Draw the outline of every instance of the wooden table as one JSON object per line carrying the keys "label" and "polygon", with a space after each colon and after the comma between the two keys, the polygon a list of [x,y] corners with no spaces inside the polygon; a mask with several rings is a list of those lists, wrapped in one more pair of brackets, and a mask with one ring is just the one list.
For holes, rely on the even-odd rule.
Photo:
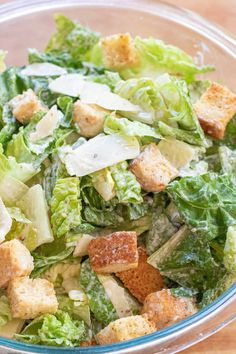
{"label": "wooden table", "polygon": [[[236,35],[235,21],[236,17],[236,0],[166,0],[175,5],[185,7],[191,10],[195,11],[212,21],[214,21],[224,27],[235,35]],[[182,354],[236,354],[236,321],[222,330],[216,334],[200,343],[182,352]],[[5,0],[0,0],[0,4],[3,3],[9,2]]]}

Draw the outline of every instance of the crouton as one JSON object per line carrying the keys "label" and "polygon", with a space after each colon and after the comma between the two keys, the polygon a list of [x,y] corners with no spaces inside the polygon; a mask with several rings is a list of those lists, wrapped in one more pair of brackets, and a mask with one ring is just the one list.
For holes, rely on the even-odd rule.
{"label": "crouton", "polygon": [[172,295],[170,289],[163,289],[163,290],[149,294],[145,300],[143,308],[141,312],[142,314],[146,314],[150,320],[156,324],[156,328],[159,329],[166,327],[187,317],[198,311],[192,298],[182,297],[177,297]]}
{"label": "crouton", "polygon": [[21,123],[23,124],[28,123],[34,114],[40,111],[46,111],[46,109],[40,101],[32,89],[28,89],[28,90],[24,92],[20,95],[18,95],[15,97],[9,102],[12,109],[13,116]]}
{"label": "crouton", "polygon": [[46,314],[52,314],[56,312],[58,308],[58,304],[57,299],[55,293],[53,284],[47,280],[38,278],[36,279],[31,279],[28,277],[19,277],[10,281],[7,290],[10,306],[13,318],[28,319],[33,319],[41,315]]}
{"label": "crouton", "polygon": [[158,192],[163,190],[168,184],[171,180],[178,176],[178,170],[170,164],[168,160],[161,154],[156,144],[149,144],[143,151],[136,159],[134,159],[130,165],[130,169],[135,175],[137,179],[141,185],[143,189],[149,192]]}
{"label": "crouton", "polygon": [[132,38],[128,32],[124,34],[118,34],[106,37],[101,40],[101,43],[104,55],[104,63],[106,68],[113,69],[121,69],[135,66],[139,64],[139,59],[137,51],[133,43]]}
{"label": "crouton", "polygon": [[111,323],[106,327],[99,332],[96,337],[99,344],[103,345],[104,344],[110,344],[118,342],[132,339],[149,334],[155,332],[155,326],[146,316],[138,315],[136,316],[131,316],[119,319]]}
{"label": "crouton", "polygon": [[84,103],[79,100],[74,103],[73,112],[73,121],[79,126],[80,130],[80,134],[85,137],[93,137],[102,132],[104,123],[105,116],[108,114],[108,111],[96,105],[92,104],[88,104]]}
{"label": "crouton", "polygon": [[236,112],[236,95],[232,93],[229,89],[214,82],[211,85],[196,103],[195,102],[194,108],[200,123],[204,131],[208,134],[217,139],[223,139],[227,125],[233,117]]}
{"label": "crouton", "polygon": [[0,245],[0,287],[6,287],[10,280],[16,277],[29,275],[32,271],[34,267],[33,262],[33,258],[30,253],[28,249],[17,239],[10,240],[12,241],[5,242]]}
{"label": "crouton", "polygon": [[163,287],[163,279],[158,269],[155,268],[146,262],[148,257],[144,248],[139,246],[138,251],[139,258],[138,263],[138,267],[135,269],[128,270],[121,272],[116,273],[116,276],[122,281],[124,285],[130,292],[133,296],[139,300],[139,302],[143,303],[145,299],[149,294],[162,289]]}
{"label": "crouton", "polygon": [[98,273],[108,273],[124,271],[129,269],[136,268],[138,264],[137,237],[136,232],[127,232],[125,231],[121,232],[115,232],[107,236],[99,237],[89,242],[88,251],[91,265],[94,271]]}

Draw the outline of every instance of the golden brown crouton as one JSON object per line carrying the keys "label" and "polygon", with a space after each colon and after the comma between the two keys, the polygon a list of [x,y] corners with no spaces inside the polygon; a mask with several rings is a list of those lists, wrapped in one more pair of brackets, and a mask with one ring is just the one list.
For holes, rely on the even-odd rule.
{"label": "golden brown crouton", "polygon": [[92,104],[88,104],[84,103],[79,100],[74,103],[73,116],[73,121],[79,126],[80,130],[80,134],[85,137],[93,137],[102,132],[104,123],[105,116],[108,114],[108,111],[96,105]]}
{"label": "golden brown crouton", "polygon": [[138,266],[137,237],[136,232],[127,232],[125,231],[121,232],[116,232],[111,234],[107,236],[99,237],[89,242],[88,252],[92,268],[95,272],[102,273],[108,273],[124,271],[125,270],[135,268]]}
{"label": "golden brown crouton", "polygon": [[236,112],[236,95],[231,92],[228,88],[222,86],[217,83],[213,82],[211,85],[196,103],[195,102],[194,108],[201,125],[204,131],[208,134],[217,139],[222,139],[224,136],[225,130],[228,123],[233,117]]}
{"label": "golden brown crouton", "polygon": [[169,162],[160,152],[156,144],[149,144],[143,151],[136,159],[134,159],[130,165],[130,170],[134,173],[138,180],[144,190],[151,192],[158,192],[163,190],[168,184],[171,180],[178,176],[178,170],[173,167]]}
{"label": "golden brown crouton", "polygon": [[136,316],[131,316],[119,319],[111,323],[106,327],[99,332],[96,337],[99,344],[103,345],[104,344],[110,344],[122,341],[128,340],[142,336],[155,332],[155,325],[145,316],[138,315]]}
{"label": "golden brown crouton", "polygon": [[28,277],[20,277],[14,279],[10,282],[7,290],[11,311],[14,318],[28,319],[32,319],[47,313],[52,314],[56,312],[58,308],[58,304],[57,299],[55,293],[53,284],[47,280],[38,278],[36,279],[31,279]]}
{"label": "golden brown crouton", "polygon": [[198,311],[192,298],[182,297],[177,297],[172,295],[170,289],[164,289],[162,290],[148,295],[144,302],[144,305],[142,310],[142,314],[147,314],[148,318],[156,324],[156,328],[159,329],[166,327],[187,317]]}
{"label": "golden brown crouton", "polygon": [[33,258],[30,253],[28,249],[17,239],[10,240],[12,241],[5,242],[0,245],[0,287],[6,287],[10,280],[16,277],[29,275],[32,271],[34,267],[33,262]]}
{"label": "golden brown crouton", "polygon": [[128,32],[124,34],[118,34],[106,37],[102,39],[101,43],[104,54],[104,61],[105,67],[112,69],[119,69],[131,67],[137,65],[139,62],[138,54],[136,49],[133,43],[132,38]]}
{"label": "golden brown crouton", "polygon": [[10,102],[10,106],[12,107],[13,111],[13,115],[17,120],[23,124],[28,123],[34,114],[38,112],[39,111],[46,111],[46,109],[35,94],[33,90],[32,89],[28,89],[28,90],[24,92],[20,95],[15,96]]}
{"label": "golden brown crouton", "polygon": [[139,258],[138,263],[138,267],[135,269],[128,270],[121,272],[116,273],[116,276],[123,282],[125,287],[129,290],[131,294],[135,297],[142,303],[143,303],[145,299],[149,294],[162,289],[163,287],[163,280],[159,270],[147,263],[147,259],[148,257],[144,248],[139,246],[138,251]]}

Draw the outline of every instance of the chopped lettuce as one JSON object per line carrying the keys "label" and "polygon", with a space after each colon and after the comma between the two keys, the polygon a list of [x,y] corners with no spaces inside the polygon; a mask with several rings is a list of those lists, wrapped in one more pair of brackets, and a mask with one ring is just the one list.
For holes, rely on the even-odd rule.
{"label": "chopped lettuce", "polygon": [[104,128],[104,132],[107,134],[118,134],[128,136],[133,136],[142,138],[145,137],[152,137],[156,139],[160,139],[161,137],[157,131],[157,130],[147,125],[140,122],[133,122],[125,118],[117,118],[112,115],[110,115],[105,119]]}
{"label": "chopped lettuce", "polygon": [[106,168],[99,171],[95,172],[91,175],[92,179],[92,183],[97,192],[101,195],[104,200],[107,201],[111,200],[115,195],[115,183],[112,177],[111,172],[108,168]]}
{"label": "chopped lettuce", "polygon": [[86,329],[85,325],[83,321],[73,320],[67,312],[59,311],[53,315],[50,314],[39,317],[32,321],[29,325],[25,327],[21,334],[16,334],[14,338],[25,343],[34,344],[42,344],[50,346],[57,346],[70,347],[79,346],[81,341],[86,338]]}
{"label": "chopped lettuce", "polygon": [[211,240],[215,238],[226,234],[228,227],[236,223],[236,194],[235,187],[231,179],[228,175],[217,175],[213,173],[206,173],[208,174],[191,177],[184,177],[177,181],[172,182],[167,188],[167,191],[174,202],[187,225],[191,228],[192,232]]}
{"label": "chopped lettuce", "polygon": [[90,264],[88,259],[82,263],[80,275],[80,283],[87,295],[89,300],[89,305],[92,312],[94,316],[98,321],[104,323],[102,324],[107,325],[111,322],[119,318],[117,313],[112,303],[103,286],[100,282],[96,274],[92,269]]}
{"label": "chopped lettuce", "polygon": [[[10,321],[12,320],[12,317],[10,308],[7,296],[3,295],[1,295],[0,298],[0,327],[1,327],[5,325]],[[1,332],[1,328],[0,330]]]}
{"label": "chopped lettuce", "polygon": [[54,233],[57,237],[61,237],[81,223],[81,218],[80,214],[81,210],[80,191],[79,179],[75,177],[70,177],[66,178],[57,180],[53,192],[53,196],[51,202],[51,213],[52,211],[51,221]]}
{"label": "chopped lettuce", "polygon": [[1,198],[0,199],[0,243],[2,243],[4,241],[6,236],[10,230],[12,225],[12,220],[10,215]]}
{"label": "chopped lettuce", "polygon": [[224,270],[217,264],[212,256],[210,248],[206,241],[195,235],[190,233],[188,229],[184,226],[175,234],[160,248],[148,258],[148,263],[160,270],[161,274],[176,282],[181,286],[194,289],[194,290],[203,291],[208,289],[214,286],[216,277],[219,279],[224,274]]}
{"label": "chopped lettuce", "polygon": [[141,187],[134,174],[128,170],[128,163],[124,161],[110,168],[111,170],[112,177],[115,183],[115,187],[116,195],[120,203],[141,203],[143,200],[141,192]]}
{"label": "chopped lettuce", "polygon": [[231,175],[234,182],[236,185],[236,150],[232,150],[226,146],[220,146],[218,152],[219,150],[219,157],[223,172],[228,174]]}
{"label": "chopped lettuce", "polygon": [[54,239],[48,215],[48,208],[44,192],[41,186],[36,184],[28,190],[28,192],[17,202],[17,206],[22,210],[25,215],[32,223],[32,225],[35,230],[37,234],[34,240],[34,245],[31,245],[31,249],[36,248],[42,244],[52,242]]}
{"label": "chopped lettuce", "polygon": [[192,81],[197,73],[198,74],[203,73],[214,70],[214,67],[208,65],[200,67],[194,63],[194,59],[178,47],[171,45],[166,45],[163,41],[152,38],[143,39],[137,36],[134,40],[134,44],[138,55],[140,59],[139,65],[135,67],[130,69],[122,70],[121,75],[126,78],[135,77],[139,77],[143,76],[148,77],[154,77],[159,75],[164,72],[167,72],[178,76],[180,75],[184,77],[187,81]]}
{"label": "chopped lettuce", "polygon": [[6,68],[5,62],[5,58],[7,54],[7,52],[2,50],[0,50],[0,73],[4,71]]}
{"label": "chopped lettuce", "polygon": [[231,225],[233,226],[229,226],[226,237],[226,240],[224,248],[224,264],[226,269],[230,272],[236,273],[236,225]]}
{"label": "chopped lettuce", "polygon": [[33,253],[34,261],[34,269],[32,273],[32,277],[37,277],[42,273],[49,269],[53,264],[58,263],[65,260],[66,259],[72,254],[73,250],[73,248],[68,248],[64,249],[58,253],[51,255],[42,255],[39,253],[35,252]]}
{"label": "chopped lettuce", "polygon": [[57,31],[51,38],[47,46],[46,51],[48,53],[69,53],[73,58],[77,58],[78,61],[80,58],[92,49],[94,45],[98,42],[99,38],[99,34],[73,21],[64,15],[62,14],[55,14],[54,16],[55,24],[56,22]]}

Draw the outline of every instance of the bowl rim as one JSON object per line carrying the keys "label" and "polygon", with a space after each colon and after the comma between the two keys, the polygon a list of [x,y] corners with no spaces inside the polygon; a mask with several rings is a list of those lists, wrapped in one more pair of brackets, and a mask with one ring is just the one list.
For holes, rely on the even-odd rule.
{"label": "bowl rim", "polygon": [[[215,43],[236,60],[236,41],[233,35],[223,29],[219,26],[209,21],[192,11],[172,5],[162,1],[156,0],[126,0],[124,3],[119,0],[36,0],[30,2],[27,0],[19,0],[0,5],[0,24],[17,18],[39,12],[56,9],[59,10],[75,6],[80,7],[105,7],[109,6],[124,9],[132,9],[135,5],[135,10],[140,12],[151,13],[165,19],[171,20],[186,27],[202,35],[210,41]],[[0,349],[3,348],[11,349],[15,352],[28,353],[32,351],[35,353],[78,353],[78,352],[90,354],[111,353],[136,353],[145,347],[145,349],[152,348],[161,343],[172,339],[198,327],[202,322],[209,321],[215,316],[231,305],[236,302],[236,284],[235,284],[211,304],[206,307],[195,314],[171,326],[151,334],[131,340],[110,345],[105,345],[93,347],[60,348],[27,344],[10,339],[0,337]],[[180,348],[176,348],[176,352],[184,349],[204,339],[234,320],[236,317],[236,313],[225,319],[215,330],[204,334],[200,337]]]}

